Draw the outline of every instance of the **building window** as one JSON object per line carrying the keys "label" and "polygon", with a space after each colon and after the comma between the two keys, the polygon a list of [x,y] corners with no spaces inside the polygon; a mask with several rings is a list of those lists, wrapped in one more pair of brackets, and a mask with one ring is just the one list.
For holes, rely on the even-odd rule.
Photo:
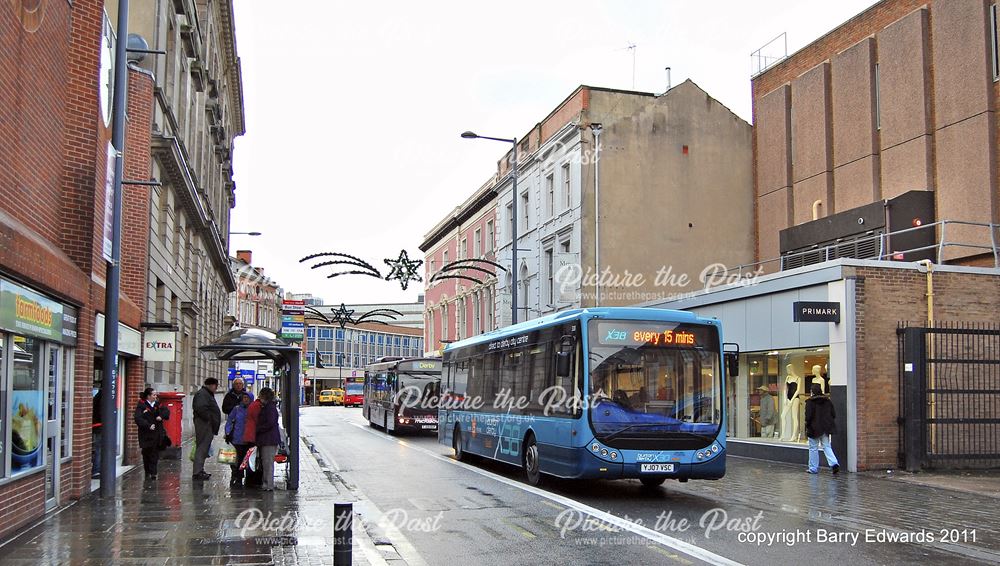
{"label": "building window", "polygon": [[442,257],[442,268],[446,266],[448,263],[448,258],[449,254],[447,249],[446,248],[443,252]]}
{"label": "building window", "polygon": [[474,296],[473,303],[474,312],[473,313],[473,332],[476,336],[482,332],[481,325],[481,305],[480,296],[477,292]]}
{"label": "building window", "polygon": [[482,233],[480,228],[477,228],[474,233],[474,257],[478,259],[482,254]]}
{"label": "building window", "polygon": [[813,383],[819,384],[825,393],[829,393],[829,347],[810,348],[776,351],[744,353],[740,357],[741,375],[729,381],[726,394],[729,402],[729,436],[738,439],[750,439],[771,442],[806,443],[804,418],[805,402]]}
{"label": "building window", "polygon": [[561,171],[562,175],[564,208],[569,210],[572,206],[572,198],[570,172],[570,166],[569,163],[562,165]]}
{"label": "building window", "polygon": [[554,304],[554,283],[553,279],[554,273],[553,249],[551,247],[544,250],[544,259],[546,283],[545,295],[547,302],[544,306],[549,307]]}
{"label": "building window", "polygon": [[527,191],[521,194],[520,199],[521,215],[520,213],[521,221],[520,219],[521,226],[525,231],[529,229],[530,225],[530,214],[529,207],[530,201],[529,194]]}
{"label": "building window", "polygon": [[449,340],[449,334],[448,330],[449,326],[448,307],[447,303],[442,304],[441,333],[441,340],[445,342]]}
{"label": "building window", "polygon": [[570,237],[567,235],[564,240],[559,243],[561,253],[570,253],[570,249],[571,243]]}
{"label": "building window", "polygon": [[508,224],[508,228],[507,239],[513,239],[514,227],[513,204],[508,204],[506,207],[506,216]]}
{"label": "building window", "polygon": [[547,217],[552,217],[555,213],[555,192],[554,175],[550,173],[546,178],[545,182],[546,186],[546,207],[545,212]]}
{"label": "building window", "polygon": [[460,253],[458,259],[468,259],[468,243],[466,238],[461,239],[461,244]]}
{"label": "building window", "polygon": [[457,302],[456,308],[457,328],[456,337],[459,341],[465,337],[466,329],[465,327],[466,323],[466,302],[464,298],[460,298]]}
{"label": "building window", "polygon": [[486,251],[491,253],[494,249],[494,224],[492,219],[487,222],[486,247]]}

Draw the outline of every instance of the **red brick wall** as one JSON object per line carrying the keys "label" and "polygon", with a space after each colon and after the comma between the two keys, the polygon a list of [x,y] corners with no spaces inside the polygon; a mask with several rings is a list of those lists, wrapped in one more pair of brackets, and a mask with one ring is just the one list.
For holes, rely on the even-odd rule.
{"label": "red brick wall", "polygon": [[[0,5],[0,180],[0,273],[78,307],[78,343],[75,351],[72,428],[72,460],[61,469],[61,503],[65,503],[89,492],[91,465],[92,384],[94,367],[95,315],[104,309],[104,288],[91,278],[104,279],[106,266],[102,256],[105,172],[110,131],[103,124],[98,95],[98,76],[103,4],[101,0],[47,3],[42,25],[34,34],[24,31],[8,6]],[[148,188],[129,186],[123,192],[123,253],[121,322],[138,328],[145,303],[149,206]],[[130,85],[125,178],[149,179],[149,138],[152,110],[152,79],[134,71]],[[44,471],[39,471],[0,487],[0,541],[44,514]],[[130,361],[127,365],[126,411],[144,385],[142,363]],[[133,429],[126,443],[127,462],[138,461]]]}
{"label": "red brick wall", "polygon": [[[895,468],[898,464],[899,428],[898,423],[899,386],[896,327],[899,322],[906,321],[918,327],[927,321],[926,275],[913,270],[898,269],[856,268],[857,316],[857,390],[858,410],[857,421],[859,469]],[[996,322],[996,305],[1000,304],[1000,277],[965,273],[933,272],[934,316],[936,322]]]}

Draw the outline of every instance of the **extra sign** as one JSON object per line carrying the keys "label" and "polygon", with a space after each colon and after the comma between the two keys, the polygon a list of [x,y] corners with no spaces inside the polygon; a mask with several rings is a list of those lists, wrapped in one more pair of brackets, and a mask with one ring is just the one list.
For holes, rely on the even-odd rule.
{"label": "extra sign", "polygon": [[154,362],[158,361],[167,362],[174,362],[176,349],[176,332],[165,330],[146,330],[143,339],[143,360],[149,362]]}

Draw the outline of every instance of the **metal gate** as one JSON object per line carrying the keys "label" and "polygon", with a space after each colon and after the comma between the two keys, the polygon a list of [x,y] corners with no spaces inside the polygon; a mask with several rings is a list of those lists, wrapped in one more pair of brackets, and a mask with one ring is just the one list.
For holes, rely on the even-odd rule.
{"label": "metal gate", "polygon": [[906,470],[913,471],[928,468],[983,468],[1000,467],[1000,326],[985,324],[956,324],[937,325],[933,327],[910,327],[901,323],[897,330],[899,341],[900,463]]}

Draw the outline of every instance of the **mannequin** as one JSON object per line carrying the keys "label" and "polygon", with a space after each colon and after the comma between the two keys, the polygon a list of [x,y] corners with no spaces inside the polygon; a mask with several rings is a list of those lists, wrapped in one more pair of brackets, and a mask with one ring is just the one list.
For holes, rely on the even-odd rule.
{"label": "mannequin", "polygon": [[812,374],[810,378],[810,387],[806,389],[811,389],[811,384],[819,384],[822,388],[823,394],[829,394],[829,379],[822,371],[821,366],[817,364],[811,367]]}
{"label": "mannequin", "polygon": [[787,441],[797,440],[800,435],[800,412],[802,405],[802,398],[805,391],[803,378],[796,374],[793,364],[788,364],[786,368],[785,391],[785,402],[781,413],[782,440]]}

